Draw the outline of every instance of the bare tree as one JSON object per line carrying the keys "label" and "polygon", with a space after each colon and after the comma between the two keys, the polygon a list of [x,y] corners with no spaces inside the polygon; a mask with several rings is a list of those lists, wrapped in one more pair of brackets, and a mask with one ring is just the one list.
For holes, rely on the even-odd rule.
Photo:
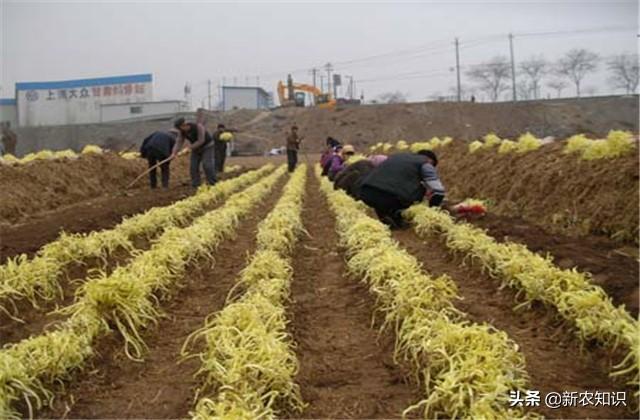
{"label": "bare tree", "polygon": [[516,84],[516,90],[518,99],[526,100],[535,99],[535,95],[533,86],[525,81],[521,81]]}
{"label": "bare tree", "polygon": [[617,89],[624,89],[627,94],[634,93],[638,87],[640,78],[639,65],[639,59],[638,54],[621,54],[613,57],[607,64],[608,69],[610,70],[612,75],[609,79],[610,84]]}
{"label": "bare tree", "polygon": [[554,80],[552,80],[547,83],[547,86],[552,89],[556,90],[556,97],[560,97],[563,89],[567,87],[568,85],[565,81],[558,79]]}
{"label": "bare tree", "polygon": [[393,92],[387,92],[380,95],[377,98],[379,102],[391,104],[396,103],[403,103],[407,102],[407,94],[403,93],[399,91]]}
{"label": "bare tree", "polygon": [[540,82],[543,77],[548,71],[548,62],[541,56],[537,57],[533,56],[527,60],[520,62],[519,67],[520,73],[528,78],[532,94],[532,99],[538,99],[540,92]]}
{"label": "bare tree", "polygon": [[477,83],[479,89],[487,93],[493,103],[497,101],[501,93],[508,89],[508,82],[510,71],[510,65],[506,58],[502,56],[496,56],[489,61],[472,67],[466,74]]}
{"label": "bare tree", "polygon": [[585,49],[572,49],[565,54],[565,56],[559,59],[557,64],[556,71],[557,74],[568,78],[576,85],[576,96],[580,97],[580,85],[582,80],[587,74],[596,70],[597,68],[599,57],[596,53],[591,52]]}

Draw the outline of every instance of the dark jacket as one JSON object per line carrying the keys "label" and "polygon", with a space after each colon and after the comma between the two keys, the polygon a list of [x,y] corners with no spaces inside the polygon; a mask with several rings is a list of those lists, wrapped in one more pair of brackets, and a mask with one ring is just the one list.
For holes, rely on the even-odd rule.
{"label": "dark jacket", "polygon": [[362,186],[369,186],[386,192],[392,194],[398,198],[403,204],[408,206],[415,202],[422,201],[426,191],[422,183],[424,181],[422,168],[427,162],[427,158],[420,155],[409,153],[401,153],[392,155],[369,173],[362,182]]}
{"label": "dark jacket", "polygon": [[337,174],[334,181],[334,189],[340,189],[346,191],[348,195],[359,200],[359,192],[361,184],[364,179],[374,168],[374,164],[369,161],[370,160],[363,159],[348,166],[342,171]]}
{"label": "dark jacket", "polygon": [[177,134],[178,133],[165,131],[158,131],[151,134],[151,135],[144,139],[140,150],[141,156],[145,158],[151,155],[164,157],[166,160],[171,154],[174,146],[176,142]]}
{"label": "dark jacket", "polygon": [[300,136],[296,133],[291,132],[287,134],[286,141],[286,149],[289,150],[299,150],[300,142]]}
{"label": "dark jacket", "polygon": [[[188,132],[184,137],[192,144],[198,141],[198,123],[189,123],[190,127]],[[207,131],[205,126],[204,134],[205,132],[205,141],[203,145],[197,150],[203,149],[208,146],[213,142],[213,138],[209,132]]]}
{"label": "dark jacket", "polygon": [[225,144],[225,146],[227,142],[224,142],[220,140],[219,136],[227,130],[220,130],[216,129],[211,135],[211,136],[213,139],[214,143],[219,144]]}

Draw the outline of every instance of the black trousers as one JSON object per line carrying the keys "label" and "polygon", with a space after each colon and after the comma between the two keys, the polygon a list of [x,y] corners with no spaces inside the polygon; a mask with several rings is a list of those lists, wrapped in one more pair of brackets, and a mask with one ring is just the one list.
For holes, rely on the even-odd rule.
{"label": "black trousers", "polygon": [[366,204],[374,209],[378,218],[386,224],[390,224],[389,221],[399,225],[403,223],[402,217],[400,211],[410,207],[398,199],[398,197],[391,193],[364,184],[360,189],[359,194],[361,200]]}
{"label": "black trousers", "polygon": [[[150,150],[147,155],[149,167],[153,166],[169,157],[158,151],[154,150]],[[161,174],[161,181],[163,188],[169,188],[170,170],[170,162],[166,162],[160,166]],[[150,187],[153,189],[157,188],[157,169],[155,168],[149,172]]]}
{"label": "black trousers", "polygon": [[217,172],[224,172],[224,166],[227,154],[227,142],[219,141],[215,141],[214,145],[215,151],[214,155],[215,159],[215,167]]}
{"label": "black trousers", "polygon": [[289,172],[293,172],[295,169],[297,164],[298,158],[298,151],[296,150],[291,150],[287,149],[287,153],[288,169]]}

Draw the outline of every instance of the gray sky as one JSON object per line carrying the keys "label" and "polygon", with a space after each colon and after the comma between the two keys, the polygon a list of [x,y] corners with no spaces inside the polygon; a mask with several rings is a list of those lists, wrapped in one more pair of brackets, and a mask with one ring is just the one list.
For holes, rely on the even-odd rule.
{"label": "gray sky", "polygon": [[[276,82],[292,71],[296,82],[311,82],[310,68],[332,62],[339,73],[353,76],[368,100],[384,92],[398,90],[409,94],[411,100],[420,101],[436,93],[447,93],[455,84],[453,39],[457,36],[462,43],[460,64],[468,66],[498,55],[509,56],[507,33],[515,33],[515,61],[540,53],[548,59],[555,59],[571,48],[586,47],[606,57],[616,54],[637,52],[638,1],[552,1],[379,3],[375,2],[323,3],[300,2],[294,3],[257,2],[250,3],[119,1],[104,2],[92,1],[22,1],[0,0],[2,17],[1,86],[0,97],[12,97],[15,82],[64,80],[143,73],[153,73],[155,100],[183,98],[183,85],[188,81],[192,84],[194,106],[207,96],[207,79],[211,79],[215,88],[225,76],[227,84],[244,84],[247,78],[253,86],[259,76],[260,86],[274,92]],[[518,34],[612,27],[627,27],[624,31],[525,36]],[[606,82],[607,76],[603,69],[599,74],[588,76],[583,83],[584,88],[594,87],[601,95],[611,91]],[[373,56],[378,58],[348,62]]]}

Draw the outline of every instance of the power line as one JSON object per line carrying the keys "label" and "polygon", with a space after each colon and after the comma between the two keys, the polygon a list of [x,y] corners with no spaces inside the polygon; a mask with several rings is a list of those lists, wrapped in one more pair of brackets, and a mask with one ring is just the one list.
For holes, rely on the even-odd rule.
{"label": "power line", "polygon": [[[435,55],[445,53],[450,51],[451,39],[440,39],[415,47],[389,51],[377,54],[345,60],[335,61],[331,61],[336,71],[340,71],[365,66],[377,61],[393,59],[394,63],[412,60],[423,57],[427,55]],[[538,32],[513,33],[514,37],[557,36],[590,33],[613,32],[631,30],[635,30],[638,28],[626,26],[619,26],[617,27],[585,28],[586,29],[565,30]],[[460,40],[460,49],[467,49],[494,42],[502,41],[508,34],[500,33],[502,34],[490,34],[485,36],[477,37],[469,41]],[[259,74],[259,77],[269,78],[274,77],[282,77],[283,74],[308,74],[309,69],[322,67],[325,65],[317,63],[302,68]],[[195,85],[203,85],[208,82],[205,80]]]}
{"label": "power line", "polygon": [[358,83],[371,83],[390,80],[398,80],[396,81],[419,79],[421,78],[443,76],[452,74],[449,70],[438,69],[427,72],[417,72],[408,74],[403,76],[397,75],[392,75],[380,77],[369,79],[358,80]]}
{"label": "power line", "polygon": [[[376,68],[385,67],[385,60],[390,64],[402,64],[428,56],[431,57],[451,52],[451,40],[442,39],[429,42],[416,47],[393,50],[377,54],[338,61],[331,61],[334,65],[333,70],[337,72],[360,67],[370,66],[376,62]],[[545,37],[568,36],[578,34],[583,34],[628,31],[636,31],[637,27],[623,26],[605,27],[550,31],[513,33],[513,37]],[[391,76],[384,76],[368,79],[358,80],[359,83],[372,83],[387,80],[410,80],[414,78],[421,78],[447,74],[445,70],[434,70],[395,74]],[[465,50],[496,42],[502,42],[508,34],[491,34],[486,36],[476,37],[467,41],[459,39],[459,50]],[[258,77],[268,78],[279,78],[288,73],[298,75],[309,75],[309,69],[323,67],[323,65],[317,64],[302,68],[259,74]],[[194,87],[208,84],[207,80],[194,83]],[[478,64],[465,64],[459,68],[468,68]]]}
{"label": "power line", "polygon": [[590,33],[613,32],[617,32],[631,30],[636,31],[638,27],[628,27],[620,26],[618,27],[609,27],[586,29],[571,30],[559,31],[537,32],[521,33],[514,33],[514,36],[523,37],[548,36],[563,35]]}

